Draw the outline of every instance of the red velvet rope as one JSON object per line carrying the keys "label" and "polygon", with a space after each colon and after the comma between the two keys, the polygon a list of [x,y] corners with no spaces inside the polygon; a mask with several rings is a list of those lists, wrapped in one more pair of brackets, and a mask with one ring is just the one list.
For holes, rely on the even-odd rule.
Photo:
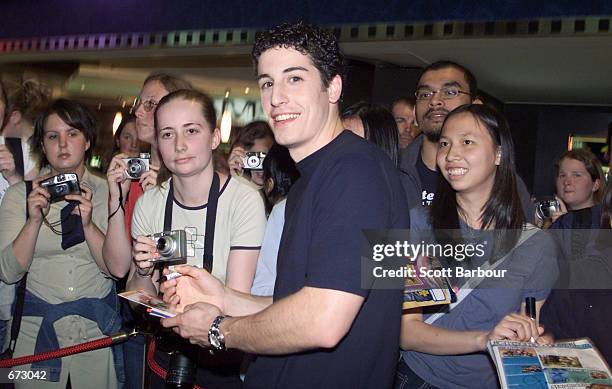
{"label": "red velvet rope", "polygon": [[4,360],[0,360],[0,368],[6,368],[38,362],[58,358],[102,348],[109,347],[113,344],[113,337],[107,337],[87,342],[47,352]]}

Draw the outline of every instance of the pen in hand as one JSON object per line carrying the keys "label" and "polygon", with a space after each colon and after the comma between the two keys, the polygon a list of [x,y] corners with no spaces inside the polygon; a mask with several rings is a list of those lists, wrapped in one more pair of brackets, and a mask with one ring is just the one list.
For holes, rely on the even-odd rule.
{"label": "pen in hand", "polygon": [[[525,298],[526,310],[526,315],[536,322],[536,327],[537,325],[537,316],[536,305],[536,301],[535,297],[527,297]],[[535,342],[535,340],[532,336],[530,339],[531,343]]]}
{"label": "pen in hand", "polygon": [[178,277],[182,276],[182,274],[177,272],[173,272],[166,275],[161,276],[158,282],[163,282],[178,278]]}

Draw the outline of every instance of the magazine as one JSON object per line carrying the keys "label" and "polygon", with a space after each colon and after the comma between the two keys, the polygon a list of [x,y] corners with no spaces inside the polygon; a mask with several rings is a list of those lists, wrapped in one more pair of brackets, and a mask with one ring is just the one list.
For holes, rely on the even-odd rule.
{"label": "magazine", "polygon": [[575,340],[547,345],[531,343],[508,341],[489,341],[488,349],[496,366],[502,389],[528,389],[538,388],[565,389],[569,388],[612,389],[612,377],[609,366],[589,339],[584,338]]}
{"label": "magazine", "polygon": [[408,276],[404,278],[403,310],[419,307],[444,304],[450,304],[453,300],[454,294],[446,277],[426,277],[421,275],[420,269],[424,269],[439,268],[440,266],[436,259],[422,256],[412,263],[406,264]]}
{"label": "magazine", "polygon": [[148,307],[147,312],[152,316],[163,318],[175,317],[177,313],[173,311],[168,307],[170,306],[158,297],[150,294],[142,290],[138,290],[136,291],[128,291],[117,294],[121,297],[131,301]]}

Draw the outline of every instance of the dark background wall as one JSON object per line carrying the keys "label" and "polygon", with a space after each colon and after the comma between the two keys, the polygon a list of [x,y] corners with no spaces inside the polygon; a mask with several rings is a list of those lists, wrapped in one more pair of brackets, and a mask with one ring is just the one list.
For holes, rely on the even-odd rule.
{"label": "dark background wall", "polygon": [[612,1],[545,0],[541,1],[525,0],[496,1],[492,0],[387,0],[383,2],[359,0],[308,0],[266,0],[250,2],[241,0],[171,0],[58,0],[52,1],[30,0],[3,0],[0,4],[2,23],[0,37],[38,37],[60,35],[114,32],[142,32],[221,28],[263,28],[286,21],[304,20],[316,24],[344,24],[370,22],[462,20],[511,20],[531,18],[600,15],[612,13]]}
{"label": "dark background wall", "polygon": [[385,105],[389,108],[393,101],[402,96],[410,96],[414,95],[415,87],[422,69],[405,68],[391,64],[372,64],[357,60],[350,60],[348,66],[348,70],[345,82],[343,99],[341,109],[359,101],[367,101]]}
{"label": "dark background wall", "polygon": [[544,195],[554,193],[553,163],[557,157],[567,150],[567,143],[570,135],[594,136],[606,138],[608,123],[612,122],[612,107],[578,107],[506,104],[504,109],[512,131],[516,147],[517,167],[526,184],[531,190],[534,195]]}

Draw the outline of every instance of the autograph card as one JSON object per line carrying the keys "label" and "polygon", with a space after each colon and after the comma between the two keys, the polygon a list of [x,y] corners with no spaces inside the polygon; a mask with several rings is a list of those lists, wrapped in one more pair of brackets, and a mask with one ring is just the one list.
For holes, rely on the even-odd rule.
{"label": "autograph card", "polygon": [[138,290],[136,291],[127,291],[119,294],[119,296],[126,299],[131,301],[145,306],[149,308],[147,311],[150,315],[165,318],[172,317],[176,316],[177,313],[173,311],[168,307],[170,306],[158,297],[150,294],[142,290]]}

